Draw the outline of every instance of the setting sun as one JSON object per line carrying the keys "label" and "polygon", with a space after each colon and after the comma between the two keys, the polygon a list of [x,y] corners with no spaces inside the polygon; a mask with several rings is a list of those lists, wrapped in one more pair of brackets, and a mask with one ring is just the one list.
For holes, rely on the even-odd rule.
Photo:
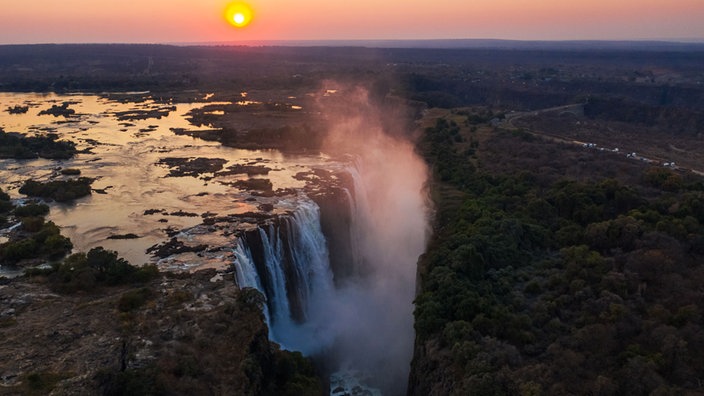
{"label": "setting sun", "polygon": [[247,26],[251,22],[253,15],[252,9],[248,4],[240,2],[235,2],[228,5],[225,10],[225,18],[230,25],[240,28]]}

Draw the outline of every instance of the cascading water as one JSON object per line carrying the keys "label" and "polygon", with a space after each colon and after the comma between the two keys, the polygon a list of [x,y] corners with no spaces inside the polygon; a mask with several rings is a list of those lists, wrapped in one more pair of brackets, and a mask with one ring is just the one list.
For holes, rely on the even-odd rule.
{"label": "cascading water", "polygon": [[273,225],[269,225],[267,233],[262,227],[258,229],[263,250],[263,256],[268,283],[265,287],[269,313],[273,323],[278,324],[286,323],[290,321],[290,315],[289,300],[287,295],[286,280],[284,269],[282,243],[278,235],[278,231]]}
{"label": "cascading water", "polygon": [[[287,348],[311,353],[313,348],[319,348],[323,345],[316,345],[315,334],[307,334],[312,327],[307,319],[311,311],[311,306],[319,300],[325,301],[332,291],[332,274],[329,263],[327,248],[320,224],[320,212],[318,206],[307,197],[302,195],[296,203],[297,208],[291,215],[280,218],[278,223],[259,226],[255,233],[249,233],[250,238],[256,238],[256,241],[247,241],[247,235],[238,239],[234,252],[237,280],[240,287],[254,287],[266,297],[266,316],[270,329],[272,339]],[[249,243],[259,245],[259,254],[253,254]],[[296,313],[292,310],[292,306],[299,307]]]}
{"label": "cascading water", "polygon": [[[338,186],[341,199],[333,204],[325,201],[327,234],[322,233],[320,207],[302,192],[291,214],[249,233],[236,244],[235,252],[238,281],[241,286],[257,287],[266,297],[272,339],[286,348],[321,357],[334,373],[330,382],[341,389],[363,377],[387,395],[405,394],[413,347],[413,305],[417,259],[424,252],[428,231],[428,202],[425,189],[428,171],[423,161],[415,154],[412,144],[402,137],[390,137],[381,126],[379,109],[370,105],[364,92],[353,92],[359,113],[350,112],[350,105],[328,111],[335,123],[330,129],[326,149],[340,158],[355,158],[345,170],[348,190]],[[349,373],[358,373],[344,385]],[[330,253],[327,241],[337,248]],[[333,270],[329,253],[333,254],[335,266]]]}
{"label": "cascading water", "polygon": [[250,251],[243,239],[238,239],[234,250],[236,277],[240,288],[246,288],[244,287],[254,288],[262,292],[264,291],[260,278],[254,265],[252,256]]}

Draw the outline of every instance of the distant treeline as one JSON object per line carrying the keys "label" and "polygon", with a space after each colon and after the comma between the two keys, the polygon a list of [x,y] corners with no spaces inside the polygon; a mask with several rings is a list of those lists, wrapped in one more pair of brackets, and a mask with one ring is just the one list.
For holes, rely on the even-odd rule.
{"label": "distant treeline", "polygon": [[[58,45],[22,45],[0,46],[0,91],[76,91],[142,90],[165,91],[181,89],[219,89],[316,88],[325,79],[381,82],[391,93],[402,94],[427,103],[431,106],[452,107],[474,104],[511,106],[527,110],[566,104],[585,99],[589,94],[628,98],[658,106],[663,100],[670,105],[690,107],[704,103],[704,99],[692,85],[701,80],[701,66],[704,61],[703,45],[639,46],[613,48],[608,45],[563,44],[537,49],[531,46],[467,48],[375,48],[357,46],[282,47],[133,45],[112,44]],[[664,77],[652,74],[654,70],[672,70]]]}

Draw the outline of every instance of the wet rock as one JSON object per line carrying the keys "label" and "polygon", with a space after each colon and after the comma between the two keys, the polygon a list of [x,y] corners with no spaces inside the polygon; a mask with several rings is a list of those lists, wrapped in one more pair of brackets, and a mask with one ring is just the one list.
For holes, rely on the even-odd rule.
{"label": "wet rock", "polygon": [[109,239],[118,239],[116,240],[125,239],[137,239],[142,237],[132,233],[127,233],[129,234],[123,234],[111,235],[106,238]]}
{"label": "wet rock", "polygon": [[266,212],[271,212],[272,210],[273,212],[274,206],[273,204],[265,203],[263,204],[261,204],[258,206],[259,210]]}
{"label": "wet rock", "polygon": [[178,211],[169,213],[169,215],[173,216],[184,217],[196,217],[200,216],[196,213],[183,211],[184,210],[180,210]]}
{"label": "wet rock", "polygon": [[216,176],[225,176],[241,174],[246,174],[251,177],[251,176],[262,175],[267,175],[272,169],[266,166],[262,165],[248,165],[236,164],[225,168],[228,170],[222,171],[217,173]]}
{"label": "wet rock", "polygon": [[112,186],[108,186],[102,189],[95,189],[97,188],[92,189],[92,191],[98,194],[102,194],[104,195],[108,194],[107,191],[109,189],[114,187]]}
{"label": "wet rock", "polygon": [[183,242],[175,238],[171,238],[169,241],[164,243],[155,245],[147,249],[147,253],[151,254],[157,257],[162,258],[168,257],[176,254],[180,254],[190,252],[198,253],[206,250],[208,246],[204,244],[193,246],[188,246]]}
{"label": "wet rock", "polygon": [[63,168],[65,169],[61,169],[60,172],[63,175],[72,176],[76,176],[81,174],[81,173],[80,169],[72,168]]}
{"label": "wet rock", "polygon": [[55,117],[63,116],[64,117],[69,117],[75,115],[75,110],[68,107],[71,102],[64,102],[60,105],[52,105],[51,108],[40,111],[39,115],[51,115]]}
{"label": "wet rock", "polygon": [[242,190],[254,190],[268,192],[272,191],[273,185],[269,179],[263,179],[254,178],[246,180],[239,180],[230,184]]}
{"label": "wet rock", "polygon": [[119,121],[125,121],[144,120],[153,118],[158,119],[168,116],[171,113],[169,112],[177,110],[175,106],[165,106],[161,107],[143,110],[139,109],[135,109],[124,111],[116,112],[115,115]]}
{"label": "wet rock", "polygon": [[173,227],[169,227],[163,231],[165,231],[165,232],[170,238],[173,237],[179,233],[181,231]]}
{"label": "wet rock", "polygon": [[296,190],[291,188],[280,188],[275,191],[275,196],[280,197],[295,195],[297,194]]}
{"label": "wet rock", "polygon": [[222,130],[189,130],[182,128],[169,128],[173,133],[177,135],[184,135],[189,136],[207,141],[221,141],[222,134]]}
{"label": "wet rock", "polygon": [[197,177],[204,173],[214,173],[222,169],[227,160],[219,158],[206,158],[202,157],[194,158],[187,158],[167,157],[158,161],[157,164],[161,165],[165,165],[171,169],[167,177],[182,177],[186,176]]}
{"label": "wet rock", "polygon": [[16,106],[9,107],[5,110],[9,113],[12,114],[23,114],[28,112],[29,106],[14,105]]}

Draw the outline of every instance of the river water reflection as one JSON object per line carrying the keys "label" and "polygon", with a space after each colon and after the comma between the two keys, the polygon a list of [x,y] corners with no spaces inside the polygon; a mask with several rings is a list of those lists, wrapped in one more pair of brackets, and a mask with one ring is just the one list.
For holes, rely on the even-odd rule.
{"label": "river water reflection", "polygon": [[[0,93],[0,126],[6,131],[28,135],[55,133],[62,139],[73,141],[79,150],[89,149],[68,160],[0,160],[0,187],[15,199],[27,198],[17,192],[26,179],[44,181],[67,178],[59,173],[62,168],[79,168],[82,176],[94,178],[93,194],[69,204],[52,203],[48,219],[54,221],[72,241],[77,251],[85,251],[97,245],[114,250],[134,264],[157,261],[146,253],[147,248],[168,239],[170,235],[180,232],[184,240],[212,245],[233,243],[222,234],[206,232],[201,228],[192,228],[202,222],[204,216],[236,214],[259,211],[264,204],[268,213],[284,212],[295,206],[296,195],[264,196],[233,186],[236,181],[254,178],[269,179],[273,189],[301,189],[307,182],[294,178],[296,174],[327,164],[330,160],[322,155],[293,155],[274,150],[241,150],[174,133],[173,129],[195,130],[212,128],[197,127],[189,123],[187,112],[195,108],[219,103],[211,101],[199,103],[161,103],[144,96],[76,94]],[[250,176],[246,174],[203,172],[189,176],[169,177],[170,166],[160,161],[166,158],[190,159],[195,158],[222,159],[223,171],[234,164],[270,168],[269,173]],[[166,269],[184,269],[206,265],[222,266],[230,261],[225,249],[211,254],[189,255],[158,261]],[[65,103],[75,113],[57,116],[38,113]],[[28,112],[21,114],[11,114],[7,109],[15,106],[28,106]],[[109,239],[134,233],[137,239]]]}

